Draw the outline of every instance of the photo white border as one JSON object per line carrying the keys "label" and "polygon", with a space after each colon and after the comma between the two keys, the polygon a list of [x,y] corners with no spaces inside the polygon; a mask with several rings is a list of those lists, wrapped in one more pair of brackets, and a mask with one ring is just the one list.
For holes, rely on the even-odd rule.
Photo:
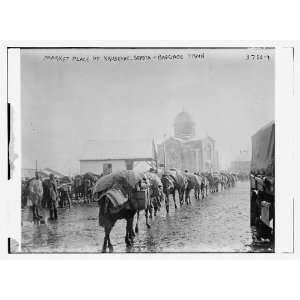
{"label": "photo white border", "polygon": [[[171,47],[235,47],[276,47],[276,117],[275,121],[276,127],[276,207],[275,213],[276,215],[276,246],[274,254],[250,253],[239,253],[225,254],[221,253],[217,254],[204,254],[200,253],[186,254],[177,253],[173,254],[120,254],[122,255],[114,254],[101,255],[95,254],[63,254],[38,254],[30,255],[38,258],[53,257],[65,258],[68,257],[72,258],[77,257],[112,259],[127,257],[136,258],[161,258],[165,259],[178,258],[199,258],[203,259],[214,258],[245,258],[255,257],[264,258],[277,257],[283,253],[296,253],[295,233],[294,220],[291,225],[291,218],[296,212],[296,210],[291,213],[291,206],[293,210],[293,197],[293,192],[289,193],[286,201],[287,205],[278,201],[278,193],[284,197],[288,194],[284,192],[290,190],[291,180],[288,176],[280,176],[282,181],[279,182],[278,178],[282,168],[290,174],[294,172],[296,161],[292,154],[281,141],[286,141],[284,138],[287,132],[291,133],[288,143],[292,148],[295,143],[295,129],[287,116],[295,116],[295,111],[293,107],[285,108],[284,103],[285,99],[289,99],[289,103],[293,103],[296,93],[295,85],[299,80],[299,76],[295,79],[295,66],[294,64],[291,78],[291,68],[286,68],[286,65],[280,66],[277,60],[281,55],[281,51],[291,51],[286,49],[294,49],[293,55],[294,59],[300,53],[299,42],[261,41],[172,41],[165,42],[161,41],[128,41],[124,42],[110,41],[26,41],[13,41],[11,42],[5,42],[0,49],[5,49],[8,47],[49,47],[53,48],[66,47]],[[7,255],[7,247],[1,244],[1,255],[7,257],[28,257],[28,255]],[[12,191],[19,189],[13,185],[9,186],[6,181],[5,186],[6,194],[11,195]],[[9,233],[17,237],[19,233],[13,231],[14,224],[11,228],[6,228],[6,234]],[[289,54],[284,53],[280,59],[289,60],[290,58]],[[294,94],[290,94],[291,79],[294,85],[293,90]],[[11,209],[15,209],[15,204],[10,204]],[[20,135],[16,133],[16,139],[20,139]],[[15,211],[11,211],[8,215],[12,216]],[[18,204],[20,206],[20,198],[17,198]],[[278,212],[278,208],[282,210],[282,214]],[[278,89],[281,95],[277,94]],[[6,220],[8,225],[9,223],[8,218]],[[278,132],[278,123],[280,129]],[[284,137],[282,140],[280,134]]]}

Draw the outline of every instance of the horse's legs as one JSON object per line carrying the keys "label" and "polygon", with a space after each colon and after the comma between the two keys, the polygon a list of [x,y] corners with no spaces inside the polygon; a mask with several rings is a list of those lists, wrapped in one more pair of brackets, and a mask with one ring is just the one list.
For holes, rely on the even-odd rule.
{"label": "horse's legs", "polygon": [[135,228],[135,233],[138,233],[139,231],[139,211],[137,211],[137,220]]}
{"label": "horse's legs", "polygon": [[131,216],[126,218],[126,229],[125,242],[127,247],[131,247],[133,243],[132,229],[133,225],[133,216]]}
{"label": "horse's legs", "polygon": [[188,204],[189,191],[187,189],[185,192],[185,203]]}
{"label": "horse's legs", "polygon": [[157,195],[157,209],[159,212],[162,204],[162,203],[164,195],[162,192],[158,197]]}
{"label": "horse's legs", "polygon": [[149,216],[151,220],[153,217],[152,213],[153,211],[153,199],[150,199],[150,202],[148,208]]}
{"label": "horse's legs", "polygon": [[174,189],[172,194],[173,198],[174,204],[175,209],[177,209],[176,198],[176,190]]}
{"label": "horse's legs", "polygon": [[108,245],[108,247],[110,252],[113,252],[113,245],[111,244],[110,237],[110,233],[115,223],[107,220],[103,221],[105,222],[104,227],[105,231],[105,235],[103,244],[102,251],[104,254],[106,251]]}
{"label": "horse's legs", "polygon": [[69,208],[71,208],[71,199],[69,193],[70,192],[67,192],[67,196],[68,204]]}
{"label": "horse's legs", "polygon": [[154,207],[154,216],[158,215],[157,214],[158,208],[157,203]]}
{"label": "horse's legs", "polygon": [[145,213],[146,223],[147,228],[151,228],[151,226],[148,221],[148,214],[150,209],[149,206],[145,209]]}
{"label": "horse's legs", "polygon": [[185,201],[187,205],[190,204],[191,204],[190,198],[190,194],[191,190],[189,188],[187,191],[186,189],[186,194]]}
{"label": "horse's legs", "polygon": [[106,251],[108,241],[108,237],[105,232],[104,242],[103,243],[102,249],[102,253],[105,253]]}
{"label": "horse's legs", "polygon": [[152,200],[154,214],[154,218],[156,216],[158,208],[158,198],[156,195]]}
{"label": "horse's legs", "polygon": [[191,204],[191,190],[188,196],[188,198],[189,204]]}
{"label": "horse's legs", "polygon": [[165,196],[165,204],[167,215],[169,212],[169,193],[167,192]]}
{"label": "horse's legs", "polygon": [[113,251],[113,245],[112,245],[110,240],[110,236],[109,233],[107,239],[109,251],[111,254]]}
{"label": "horse's legs", "polygon": [[178,190],[179,200],[180,206],[182,206],[184,201],[184,198],[183,200],[184,196],[184,192],[181,191],[183,190]]}
{"label": "horse's legs", "polygon": [[133,213],[130,218],[129,221],[130,225],[129,223],[129,234],[130,238],[132,241],[133,242],[135,235],[133,228],[134,217],[135,213]]}
{"label": "horse's legs", "polygon": [[197,192],[195,188],[194,190],[194,196],[196,200],[197,198]]}

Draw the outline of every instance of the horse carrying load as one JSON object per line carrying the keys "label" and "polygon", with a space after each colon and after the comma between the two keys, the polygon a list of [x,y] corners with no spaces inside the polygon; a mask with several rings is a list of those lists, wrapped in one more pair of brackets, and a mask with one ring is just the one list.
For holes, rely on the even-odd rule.
{"label": "horse carrying load", "polygon": [[251,216],[250,218],[251,226],[255,226],[257,238],[268,238],[273,241],[274,237],[274,223],[275,187],[275,126],[274,122],[272,122],[259,130],[256,134],[252,136],[252,155],[250,179],[251,187],[251,201],[250,205],[251,209]]}
{"label": "horse carrying load", "polygon": [[113,251],[113,247],[110,241],[110,233],[117,220],[121,219],[125,219],[127,223],[126,226],[126,230],[125,241],[127,246],[132,246],[134,236],[133,225],[134,215],[141,210],[146,209],[150,202],[149,186],[147,177],[142,173],[131,170],[125,170],[102,176],[96,183],[93,189],[93,195],[98,196],[99,206],[99,225],[104,227],[105,233],[102,252],[106,252],[107,245],[110,251]]}

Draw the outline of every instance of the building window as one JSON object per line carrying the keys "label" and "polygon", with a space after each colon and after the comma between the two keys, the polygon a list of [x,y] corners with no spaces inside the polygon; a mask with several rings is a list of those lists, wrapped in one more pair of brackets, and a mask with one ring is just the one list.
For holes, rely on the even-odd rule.
{"label": "building window", "polygon": [[112,164],[110,163],[103,163],[103,174],[106,175],[112,173]]}
{"label": "building window", "polygon": [[133,170],[133,160],[126,160],[126,169],[129,170]]}

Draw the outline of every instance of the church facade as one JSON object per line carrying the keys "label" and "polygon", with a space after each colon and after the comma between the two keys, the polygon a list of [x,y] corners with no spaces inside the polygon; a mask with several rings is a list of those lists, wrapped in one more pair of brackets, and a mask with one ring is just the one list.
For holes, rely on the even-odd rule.
{"label": "church facade", "polygon": [[187,170],[190,172],[194,172],[198,171],[203,172],[219,171],[219,156],[216,148],[216,144],[214,139],[208,136],[202,139],[196,139],[195,123],[188,112],[183,111],[176,116],[174,124],[174,136],[167,139],[158,145],[158,161],[160,165],[165,165],[167,169],[174,168],[181,170]]}

